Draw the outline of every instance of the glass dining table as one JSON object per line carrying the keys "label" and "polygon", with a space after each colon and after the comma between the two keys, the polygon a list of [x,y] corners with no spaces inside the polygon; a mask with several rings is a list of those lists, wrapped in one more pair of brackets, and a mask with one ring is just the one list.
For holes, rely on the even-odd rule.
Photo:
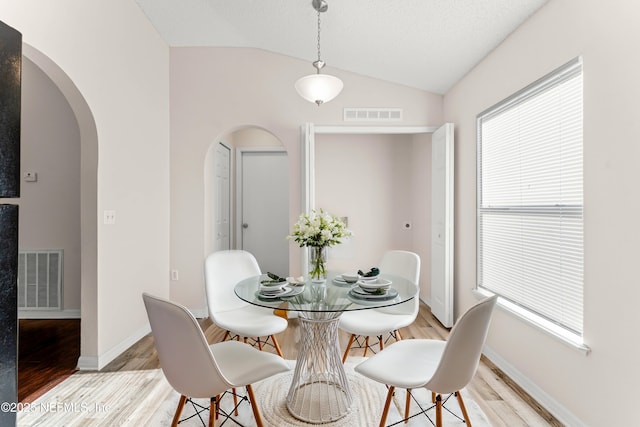
{"label": "glass dining table", "polygon": [[300,339],[296,364],[286,402],[288,411],[297,419],[314,424],[331,422],[340,419],[350,412],[353,398],[341,359],[338,335],[338,324],[340,316],[344,311],[364,310],[391,306],[404,303],[418,296],[418,287],[408,280],[392,275],[380,274],[379,278],[391,281],[390,287],[385,295],[366,294],[358,291],[355,284],[346,283],[338,273],[329,271],[325,282],[313,282],[307,279],[303,284],[287,284],[280,297],[264,296],[260,291],[261,281],[269,279],[266,275],[256,276],[240,281],[235,287],[235,293],[242,300],[250,304],[267,308],[297,311],[300,324]]}

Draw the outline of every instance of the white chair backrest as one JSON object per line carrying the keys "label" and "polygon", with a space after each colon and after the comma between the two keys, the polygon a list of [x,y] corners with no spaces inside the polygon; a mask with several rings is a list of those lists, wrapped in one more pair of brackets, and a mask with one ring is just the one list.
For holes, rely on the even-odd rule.
{"label": "white chair backrest", "polygon": [[493,310],[497,300],[497,296],[492,296],[479,302],[467,310],[460,318],[451,331],[439,364],[432,378],[425,387],[437,393],[452,393],[461,389],[467,385],[474,376],[480,360],[482,350],[488,331]]}
{"label": "white chair backrest", "polygon": [[205,276],[205,288],[209,315],[214,319],[215,313],[239,308],[248,305],[234,294],[234,286],[240,281],[249,277],[261,274],[260,268],[255,258],[251,253],[241,250],[231,250],[227,251],[220,251],[210,254],[205,260],[204,270]]}
{"label": "white chair backrest", "polygon": [[408,280],[415,284],[416,288],[416,295],[412,300],[405,303],[389,307],[379,309],[386,313],[410,315],[417,315],[419,308],[419,282],[421,261],[419,256],[415,253],[401,250],[390,250],[384,253],[379,264],[380,273],[395,275]]}
{"label": "white chair backrest", "polygon": [[210,398],[231,387],[224,377],[215,361],[203,332],[193,315],[184,306],[144,293],[143,299],[150,323],[155,345],[163,372],[168,381],[175,390],[185,396],[197,398]]}

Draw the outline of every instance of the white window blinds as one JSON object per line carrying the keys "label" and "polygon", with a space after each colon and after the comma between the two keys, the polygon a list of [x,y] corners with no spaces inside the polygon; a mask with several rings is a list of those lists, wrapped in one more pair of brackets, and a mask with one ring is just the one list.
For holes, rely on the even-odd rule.
{"label": "white window blinds", "polygon": [[581,336],[583,328],[583,217],[582,62],[578,58],[478,116],[478,286]]}

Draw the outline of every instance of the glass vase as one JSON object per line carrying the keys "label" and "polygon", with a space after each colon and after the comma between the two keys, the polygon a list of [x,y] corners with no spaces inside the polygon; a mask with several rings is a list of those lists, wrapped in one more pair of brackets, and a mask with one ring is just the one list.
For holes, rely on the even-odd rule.
{"label": "glass vase", "polygon": [[327,246],[309,246],[309,276],[312,281],[321,282],[326,281],[327,273],[326,269],[327,251]]}

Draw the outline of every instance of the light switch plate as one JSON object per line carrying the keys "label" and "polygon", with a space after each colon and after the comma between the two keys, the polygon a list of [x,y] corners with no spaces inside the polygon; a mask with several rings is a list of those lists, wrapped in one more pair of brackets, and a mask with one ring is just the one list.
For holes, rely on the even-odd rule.
{"label": "light switch plate", "polygon": [[105,210],[104,213],[104,224],[108,225],[112,225],[116,223],[116,211],[114,210]]}

